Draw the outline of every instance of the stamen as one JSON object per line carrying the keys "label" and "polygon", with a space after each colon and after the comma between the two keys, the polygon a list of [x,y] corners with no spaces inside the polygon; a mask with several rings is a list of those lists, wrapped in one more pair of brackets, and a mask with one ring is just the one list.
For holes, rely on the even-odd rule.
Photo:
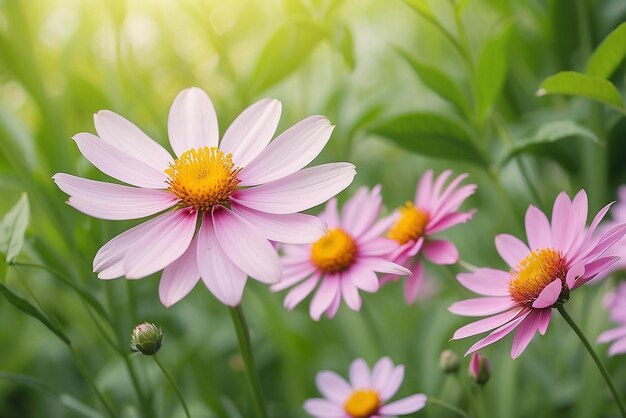
{"label": "stamen", "polygon": [[508,285],[508,288],[512,298],[517,302],[524,305],[531,305],[538,297],[541,292],[545,287],[556,279],[560,279],[564,286],[567,272],[566,262],[562,254],[558,251],[552,248],[546,248],[533,251],[520,262],[515,270],[511,270],[511,279]]}
{"label": "stamen", "polygon": [[328,230],[327,234],[312,245],[311,254],[311,260],[316,267],[320,270],[327,273],[337,273],[348,269],[352,264],[356,258],[358,248],[352,237],[343,230],[338,228]]}
{"label": "stamen", "polygon": [[380,399],[376,391],[368,389],[361,389],[354,391],[344,404],[344,409],[348,415],[353,418],[368,418],[376,414],[380,406]]}
{"label": "stamen", "polygon": [[425,211],[414,206],[412,202],[407,202],[404,207],[399,209],[401,215],[392,228],[387,232],[387,237],[396,241],[401,244],[404,244],[412,240],[415,241],[419,239],[425,232],[429,219],[429,214]]}

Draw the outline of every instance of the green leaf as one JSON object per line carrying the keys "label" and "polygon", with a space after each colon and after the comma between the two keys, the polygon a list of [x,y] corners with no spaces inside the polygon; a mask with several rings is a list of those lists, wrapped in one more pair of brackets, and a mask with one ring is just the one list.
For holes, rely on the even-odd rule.
{"label": "green leaf", "polygon": [[292,73],[302,65],[314,49],[326,35],[325,30],[315,23],[310,21],[290,22],[279,28],[270,39],[259,55],[259,60],[252,76],[251,87],[252,91],[257,92],[264,90],[281,81]]}
{"label": "green leaf", "polygon": [[2,293],[8,301],[18,309],[37,320],[47,327],[50,331],[57,335],[60,339],[68,345],[70,345],[70,342],[66,335],[50,321],[46,317],[46,316],[30,303],[13,292],[3,284],[0,284],[0,293]]}
{"label": "green leaf", "polygon": [[507,71],[507,48],[510,32],[510,25],[506,25],[496,36],[488,40],[479,58],[476,69],[475,82],[475,88],[478,103],[477,116],[478,122],[483,123],[503,87]]}
{"label": "green leaf", "polygon": [[608,79],[622,62],[626,56],[626,22],[624,22],[609,34],[595,50],[589,60],[585,69],[585,73],[589,75]]}
{"label": "green leaf", "polygon": [[577,138],[581,138],[598,143],[600,142],[595,133],[588,129],[570,120],[562,120],[549,122],[541,126],[534,134],[525,140],[517,142],[513,148],[508,151],[501,161],[499,165],[502,166],[515,156],[524,153],[534,153],[546,148],[547,145],[561,141]]}
{"label": "green leaf", "polygon": [[0,223],[0,253],[4,253],[6,262],[11,262],[19,253],[23,244],[25,231],[29,222],[29,207],[27,193],[22,193],[20,200],[9,210]]}
{"label": "green leaf", "polygon": [[351,32],[347,26],[341,23],[337,23],[334,28],[332,36],[332,43],[335,49],[340,52],[348,68],[353,71],[356,65],[354,50],[354,44]]}
{"label": "green leaf", "polygon": [[615,86],[609,81],[602,78],[579,73],[571,71],[563,71],[547,78],[542,82],[538,91],[536,92],[537,96],[542,96],[556,94],[569,95],[583,97],[596,101],[610,105],[620,110],[624,111],[624,106],[621,98]]}
{"label": "green leaf", "polygon": [[470,136],[463,126],[454,120],[439,114],[427,112],[416,112],[397,116],[385,122],[373,129],[374,133],[388,138],[406,150],[426,156],[468,162],[482,166],[488,165],[485,159],[471,141]]}
{"label": "green leaf", "polygon": [[463,92],[459,89],[454,81],[444,72],[435,67],[422,62],[411,56],[405,51],[398,49],[398,53],[410,64],[417,76],[421,79],[423,83],[437,94],[452,104],[463,116],[467,116],[471,113],[471,109],[467,99]]}
{"label": "green leaf", "polygon": [[433,19],[435,18],[434,14],[427,0],[404,0],[407,5],[408,5],[421,15]]}

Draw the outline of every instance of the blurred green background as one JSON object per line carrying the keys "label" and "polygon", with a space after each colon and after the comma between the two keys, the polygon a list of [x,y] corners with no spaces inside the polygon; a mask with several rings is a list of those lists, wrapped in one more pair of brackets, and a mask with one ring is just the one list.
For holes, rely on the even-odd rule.
{"label": "blurred green background", "polygon": [[[428,168],[469,173],[480,189],[464,206],[479,208],[474,220],[445,234],[458,245],[463,259],[475,265],[505,267],[494,251],[493,236],[499,232],[523,235],[523,213],[531,202],[549,213],[556,193],[586,188],[594,211],[614,198],[617,185],[626,181],[626,121],[620,95],[624,97],[625,65],[619,62],[600,78],[618,90],[617,98],[605,83],[591,92],[593,101],[550,93],[590,96],[576,91],[576,83],[543,86],[549,97],[535,95],[545,79],[562,70],[589,71],[588,59],[603,39],[626,20],[624,0],[410,0],[161,0],[0,0],[0,213],[6,213],[25,190],[30,198],[31,219],[19,261],[42,264],[57,270],[71,285],[43,270],[9,265],[3,284],[42,311],[71,340],[71,349],[40,323],[0,298],[0,417],[104,417],[104,411],[83,376],[88,373],[122,418],[145,415],[128,371],[133,369],[143,397],[154,406],[148,417],[180,417],[184,415],[173,392],[150,359],[129,355],[128,338],[135,323],[146,320],[162,326],[165,336],[161,358],[180,385],[194,417],[251,417],[253,410],[229,313],[201,284],[187,298],[168,310],[158,303],[157,276],[139,281],[99,281],[91,271],[92,258],[100,245],[135,223],[99,221],[69,208],[50,178],[59,171],[96,179],[107,179],[80,156],[70,136],[81,131],[94,132],[92,114],[108,108],[130,119],[167,148],[166,114],[177,92],[192,85],[206,89],[215,104],[222,132],[244,107],[262,97],[275,97],[284,103],[280,131],[311,114],[325,114],[337,127],[319,161],[351,161],[359,173],[343,201],[359,186],[381,184],[388,210],[412,199],[419,175]],[[385,354],[407,367],[401,396],[420,391],[464,407],[468,404],[459,383],[438,371],[439,352],[449,347],[461,356],[474,340],[448,341],[456,327],[470,322],[445,310],[452,302],[471,295],[453,279],[461,267],[427,267],[429,282],[436,291],[405,307],[401,283],[391,283],[376,294],[365,294],[363,312],[355,313],[343,306],[334,320],[311,321],[307,301],[290,313],[282,307],[283,294],[271,294],[266,287],[251,281],[243,298],[263,385],[272,417],[303,417],[302,401],[318,395],[313,382],[317,371],[329,369],[345,375],[352,359],[362,356],[371,364]],[[518,361],[509,359],[510,337],[484,351],[493,365],[493,376],[483,392],[489,417],[604,417],[618,414],[599,374],[566,323],[556,316],[546,336],[537,338]],[[610,281],[578,290],[567,307],[592,340],[610,325],[601,303]],[[607,347],[598,347],[622,394],[626,392],[626,360],[604,356]],[[71,288],[82,288],[105,306],[108,323]],[[449,412],[430,405],[415,416],[447,417]],[[468,359],[462,359],[461,381],[468,384],[465,371]]]}

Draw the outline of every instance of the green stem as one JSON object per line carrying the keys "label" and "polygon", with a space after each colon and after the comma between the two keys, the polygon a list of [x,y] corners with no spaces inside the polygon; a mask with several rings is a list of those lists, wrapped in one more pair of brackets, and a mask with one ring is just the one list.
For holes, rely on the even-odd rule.
{"label": "green stem", "polygon": [[171,376],[164,367],[156,354],[155,353],[152,357],[158,366],[173,388],[177,395],[181,403],[187,417],[191,418],[189,410],[182,394],[175,382]]}
{"label": "green stem", "polygon": [[93,380],[84,362],[72,345],[67,345],[70,351],[75,364],[76,364],[85,380],[105,408],[108,416],[112,418],[115,418],[117,415],[113,410],[109,403],[106,399]]}
{"label": "green stem", "polygon": [[617,404],[623,418],[626,418],[626,410],[613,383],[608,372],[593,349],[591,345],[583,333],[566,311],[563,305],[559,305],[557,308],[563,317],[580,339],[597,366],[611,392]]}
{"label": "green stem", "polygon": [[243,358],[247,374],[249,379],[253,394],[258,416],[261,418],[269,418],[261,388],[259,377],[255,367],[250,336],[245,316],[241,306],[230,308],[231,315],[236,332],[240,348],[241,354]]}
{"label": "green stem", "polygon": [[459,408],[455,406],[449,404],[441,400],[436,398],[428,397],[427,402],[429,404],[441,407],[450,411],[461,417],[467,418],[471,418],[471,415]]}

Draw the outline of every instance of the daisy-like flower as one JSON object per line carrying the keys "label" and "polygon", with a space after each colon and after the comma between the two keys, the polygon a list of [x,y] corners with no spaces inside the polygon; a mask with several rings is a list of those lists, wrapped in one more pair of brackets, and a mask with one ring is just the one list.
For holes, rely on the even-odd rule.
{"label": "daisy-like flower", "polygon": [[[459,207],[465,200],[475,192],[477,186],[473,184],[460,186],[460,183],[469,176],[464,174],[458,176],[444,189],[445,184],[452,174],[451,170],[444,171],[438,178],[434,179],[432,170],[428,170],[422,176],[418,184],[414,202],[408,202],[384,220],[388,225],[387,237],[397,242],[398,247],[393,257],[394,261],[407,267],[412,271],[412,276],[408,277],[404,284],[405,295],[407,303],[411,304],[415,301],[424,276],[424,265],[418,253],[422,254],[431,262],[438,265],[445,265],[457,263],[459,257],[458,250],[452,242],[442,239],[434,239],[433,235],[461,223],[465,223],[471,219],[475,210],[460,212]],[[390,276],[386,276],[383,282],[394,279]]]}
{"label": "daisy-like flower", "polygon": [[379,185],[370,190],[364,187],[360,188],[354,196],[345,203],[341,216],[338,211],[336,199],[331,199],[320,216],[328,225],[328,233],[311,245],[283,245],[284,254],[281,260],[284,274],[283,281],[272,286],[272,291],[279,291],[295,285],[286,296],[284,303],[285,307],[291,310],[306,298],[315,288],[321,282],[310,305],[310,315],[316,321],[325,313],[330,318],[334,317],[343,299],[350,308],[356,311],[360,309],[362,301],[358,289],[368,292],[376,292],[379,288],[379,280],[376,273],[399,274],[403,275],[411,273],[405,268],[386,259],[396,246],[394,242],[381,236],[387,226],[377,220],[382,204]]}
{"label": "daisy-like flower", "polygon": [[613,322],[620,324],[618,327],[603,332],[597,339],[597,343],[611,343],[608,352],[610,356],[626,353],[626,283],[623,282],[618,285],[617,289],[606,296],[605,305]]}
{"label": "daisy-like flower", "polygon": [[93,116],[99,137],[89,133],[79,133],[73,137],[83,155],[103,173],[136,187],[91,180],[60,173],[53,177],[60,189],[70,196],[67,204],[86,214],[108,220],[136,219],[160,213],[155,217],[117,236],[104,245],[95,256],[93,267],[100,279],[112,279],[124,276],[128,279],[139,279],[164,269],[159,286],[160,300],[168,307],[185,297],[201,278],[210,291],[223,303],[232,306],[239,305],[248,276],[265,283],[277,283],[282,276],[278,255],[270,242],[303,243],[314,241],[325,233],[324,221],[298,212],[325,202],[350,184],[355,174],[354,165],[346,163],[328,164],[302,169],[320,153],[330,137],[333,127],[323,116],[312,116],[291,127],[270,143],[278,124],[282,105],[276,100],[262,99],[244,110],[227,129],[218,145],[218,125],[214,108],[207,94],[199,88],[189,88],[181,92],[173,102],[168,119],[169,140],[176,158],[127,119],[109,111],[100,111]]}
{"label": "daisy-like flower", "polygon": [[421,409],[426,405],[427,397],[423,394],[417,394],[389,403],[388,401],[398,390],[404,378],[404,365],[395,366],[389,357],[382,357],[375,365],[371,371],[363,359],[354,359],[349,371],[350,383],[332,371],[323,371],[318,373],[316,377],[316,386],[325,399],[320,398],[308,399],[304,404],[305,411],[310,415],[317,418],[392,418],[400,415],[411,414]]}
{"label": "daisy-like flower", "polygon": [[567,194],[563,192],[556,198],[550,223],[543,212],[531,205],[526,212],[525,223],[529,246],[512,235],[504,234],[498,235],[495,240],[497,250],[511,270],[505,271],[488,268],[480,268],[470,273],[461,273],[456,277],[464,287],[485,297],[471,299],[458,302],[449,307],[449,312],[466,316],[490,316],[458,329],[452,339],[459,339],[490,331],[489,335],[472,346],[467,354],[471,353],[497,341],[516,329],[511,352],[512,359],[518,358],[538,331],[544,336],[550,321],[552,309],[564,303],[569,299],[571,291],[593,279],[620,257],[606,256],[605,252],[623,237],[626,231],[626,224],[621,224],[603,233],[595,233],[598,225],[609,209],[610,204],[606,206],[595,216],[589,228],[585,227],[588,209],[587,194],[582,189],[571,202]]}

